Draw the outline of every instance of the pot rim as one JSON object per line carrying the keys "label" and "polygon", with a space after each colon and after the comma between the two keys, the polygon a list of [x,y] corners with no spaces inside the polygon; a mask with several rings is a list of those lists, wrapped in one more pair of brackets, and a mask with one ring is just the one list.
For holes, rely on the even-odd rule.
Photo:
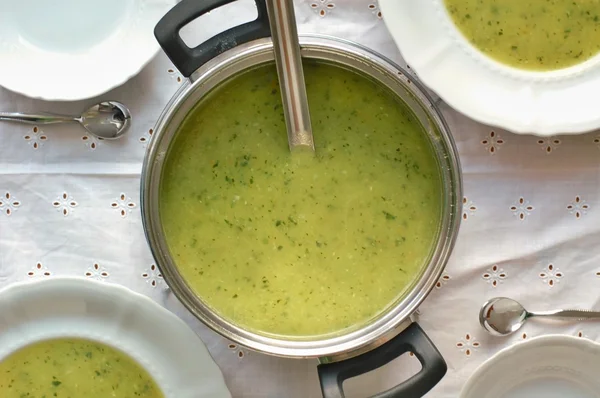
{"label": "pot rim", "polygon": [[[193,106],[219,84],[238,73],[259,65],[274,61],[273,48],[271,39],[259,39],[236,47],[214,58],[194,72],[191,77],[173,96],[158,119],[144,159],[141,182],[141,206],[143,226],[151,251],[166,282],[176,296],[193,315],[219,334],[239,344],[258,351],[278,356],[301,358],[314,357],[339,359],[360,354],[384,343],[399,333],[413,313],[437,283],[447,263],[458,233],[462,203],[462,180],[456,147],[447,125],[436,105],[421,84],[408,77],[404,71],[390,60],[361,45],[345,40],[322,35],[300,35],[302,57],[324,60],[350,68],[367,75],[385,85],[394,84],[396,88],[395,93],[400,97],[398,90],[402,89],[412,98],[429,123],[429,129],[424,125],[437,156],[443,184],[443,207],[437,242],[421,272],[396,300],[377,317],[346,333],[324,338],[284,339],[256,333],[233,324],[208,307],[189,287],[179,273],[168,251],[158,209],[158,194],[162,169],[168,147],[182,119]],[[416,114],[419,110],[407,104]],[[252,61],[245,66],[241,65],[248,60]]]}

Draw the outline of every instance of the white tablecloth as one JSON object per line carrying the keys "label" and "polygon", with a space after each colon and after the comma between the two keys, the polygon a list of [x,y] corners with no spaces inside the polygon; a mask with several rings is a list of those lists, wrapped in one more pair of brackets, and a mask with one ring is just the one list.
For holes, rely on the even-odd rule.
{"label": "white tablecloth", "polygon": [[[541,310],[564,307],[599,308],[600,268],[600,137],[599,133],[543,139],[532,136],[520,136],[476,123],[440,103],[457,143],[463,168],[465,189],[463,220],[457,245],[442,279],[421,307],[420,324],[436,344],[450,367],[444,379],[427,396],[432,397],[456,397],[465,381],[478,365],[502,348],[542,334],[559,333],[600,340],[600,323],[540,323],[532,321],[510,338],[491,338],[479,327],[477,315],[481,303],[494,296],[509,296],[518,299],[528,308]],[[156,119],[183,79],[162,53],[134,79],[101,98],[121,101],[130,107],[134,118],[131,130],[121,141],[100,141],[84,133],[78,125],[32,126],[0,123],[0,288],[17,281],[66,275],[75,275],[121,284],[149,296],[184,318],[201,336],[224,373],[229,387],[235,397],[320,397],[315,360],[280,359],[251,352],[219,337],[190,316],[168,290],[154,262],[144,237],[139,208],[139,182],[142,159]],[[375,0],[297,0],[296,11],[300,32],[317,32],[348,38],[377,50],[406,67],[384,26]],[[407,355],[376,371],[346,383],[348,397],[360,397],[389,388],[419,369],[415,358]],[[0,110],[78,113],[97,99],[73,103],[50,103],[31,99],[0,89]],[[192,31],[198,41],[241,13],[239,8],[228,16],[215,12]]]}

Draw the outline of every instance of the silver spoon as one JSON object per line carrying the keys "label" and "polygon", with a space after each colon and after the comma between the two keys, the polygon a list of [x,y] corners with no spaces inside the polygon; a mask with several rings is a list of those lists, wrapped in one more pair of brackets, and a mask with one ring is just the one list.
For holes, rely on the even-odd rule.
{"label": "silver spoon", "polygon": [[86,110],[81,116],[76,116],[58,115],[46,113],[32,114],[0,112],[0,120],[19,122],[30,124],[51,124],[67,122],[79,122],[90,134],[103,139],[116,139],[121,137],[129,127],[131,119],[131,114],[125,105],[115,101],[106,101],[95,105]]}
{"label": "silver spoon", "polygon": [[303,71],[296,22],[294,12],[293,0],[267,0],[266,2],[275,54],[275,58],[282,97],[288,137],[289,147],[292,152],[299,150],[314,152],[314,144]]}
{"label": "silver spoon", "polygon": [[529,312],[518,302],[512,299],[504,297],[498,297],[489,300],[483,304],[479,314],[479,320],[482,327],[495,336],[506,336],[516,331],[524,324],[527,319],[534,317],[558,318],[565,320],[577,320],[600,319],[600,312],[584,310],[561,310],[538,312]]}

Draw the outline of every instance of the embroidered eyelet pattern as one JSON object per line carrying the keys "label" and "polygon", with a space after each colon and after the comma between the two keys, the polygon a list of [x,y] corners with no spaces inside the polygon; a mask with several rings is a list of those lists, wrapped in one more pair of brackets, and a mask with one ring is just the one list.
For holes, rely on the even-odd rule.
{"label": "embroidered eyelet pattern", "polygon": [[155,264],[152,264],[149,269],[148,269],[141,274],[142,278],[144,278],[148,284],[150,284],[153,288],[156,287],[163,282],[163,277],[158,268]]}
{"label": "embroidered eyelet pattern", "polygon": [[182,83],[183,80],[181,75],[174,69],[173,68],[169,68],[167,71],[171,79],[175,80],[178,84]]}
{"label": "embroidered eyelet pattern", "polygon": [[489,153],[490,155],[494,155],[502,146],[506,142],[494,131],[492,131],[480,142]]}
{"label": "embroidered eyelet pattern", "polygon": [[547,138],[543,139],[539,138],[537,142],[541,147],[544,151],[547,154],[551,154],[553,150],[557,149],[560,145],[561,144],[561,140],[557,138]]}
{"label": "embroidered eyelet pattern", "polygon": [[480,346],[480,344],[471,334],[467,333],[463,339],[456,343],[456,347],[468,357],[472,355],[476,351],[477,351]]}
{"label": "embroidered eyelet pattern", "polygon": [[136,208],[136,204],[124,193],[121,193],[117,199],[111,202],[110,206],[114,209],[124,218],[134,209]]}
{"label": "embroidered eyelet pattern", "polygon": [[551,288],[560,282],[564,275],[559,269],[559,268],[554,266],[553,264],[549,264],[547,267],[540,272],[539,276],[542,280],[545,283]]}
{"label": "embroidered eyelet pattern", "polygon": [[467,220],[469,217],[474,216],[477,210],[477,208],[474,203],[467,198],[468,197],[463,197],[463,211],[462,216],[463,220]]}
{"label": "embroidered eyelet pattern", "polygon": [[85,274],[86,277],[97,280],[103,280],[109,277],[109,273],[108,272],[105,268],[100,266],[98,263],[94,263],[93,265],[89,267]]}
{"label": "embroidered eyelet pattern", "polygon": [[501,268],[497,265],[493,265],[492,267],[485,272],[482,276],[483,279],[494,288],[501,284],[507,276],[507,273]]}
{"label": "embroidered eyelet pattern", "polygon": [[451,277],[446,273],[444,273],[437,282],[435,286],[435,287],[439,289],[441,288],[451,280]]}
{"label": "embroidered eyelet pattern", "polygon": [[65,216],[65,217],[69,215],[72,210],[76,208],[78,204],[67,192],[63,192],[52,204],[54,208]]}
{"label": "embroidered eyelet pattern", "polygon": [[28,277],[31,278],[42,277],[46,277],[51,276],[51,271],[40,262],[37,262],[27,274]]}
{"label": "embroidered eyelet pattern", "polygon": [[315,12],[321,17],[325,17],[329,13],[336,7],[334,3],[329,0],[317,0],[310,3],[310,6],[313,10]]}
{"label": "embroidered eyelet pattern", "polygon": [[574,200],[570,204],[566,206],[568,212],[573,215],[578,219],[582,217],[582,216],[586,214],[590,207],[580,196],[576,196]]}
{"label": "embroidered eyelet pattern", "polygon": [[31,129],[31,132],[23,136],[24,140],[35,150],[36,150],[43,146],[44,143],[48,138],[39,127],[35,126]]}
{"label": "embroidered eyelet pattern", "polygon": [[516,202],[514,202],[510,209],[514,216],[521,220],[525,220],[531,213],[535,208],[530,204],[528,200],[526,200],[521,196]]}
{"label": "embroidered eyelet pattern", "polygon": [[243,359],[246,354],[243,349],[236,344],[232,343],[231,343],[228,345],[228,349],[236,355],[240,360]]}
{"label": "embroidered eyelet pattern", "polygon": [[144,133],[139,139],[139,142],[145,145],[149,142],[151,138],[153,133],[153,129],[149,129],[148,132]]}
{"label": "embroidered eyelet pattern", "polygon": [[7,190],[4,195],[0,196],[0,211],[7,216],[11,216],[15,212],[21,207],[21,202],[9,192]]}
{"label": "embroidered eyelet pattern", "polygon": [[368,9],[372,12],[372,14],[376,15],[378,19],[382,19],[382,14],[380,10],[377,2],[375,2],[368,5]]}
{"label": "embroidered eyelet pattern", "polygon": [[93,151],[97,149],[100,144],[100,142],[104,140],[103,138],[97,137],[94,136],[90,134],[91,135],[86,135],[82,136],[82,140],[87,148],[91,151]]}

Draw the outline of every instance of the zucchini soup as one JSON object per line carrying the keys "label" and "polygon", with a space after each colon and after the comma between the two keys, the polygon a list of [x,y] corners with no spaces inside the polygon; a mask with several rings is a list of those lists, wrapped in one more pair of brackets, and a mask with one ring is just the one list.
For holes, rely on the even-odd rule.
{"label": "zucchini soup", "polygon": [[67,398],[104,398],[108,397],[123,398],[141,397],[150,398],[164,398],[162,392],[149,374],[130,357],[116,349],[89,340],[73,338],[60,338],[37,342],[20,349],[0,361],[0,397],[5,398],[21,398],[25,397],[46,398],[62,397]]}
{"label": "zucchini soup", "polygon": [[276,72],[274,65],[261,66],[239,75],[215,89],[191,111],[181,125],[167,153],[161,179],[159,202],[160,218],[170,253],[180,273],[192,290],[219,315],[231,322],[259,333],[294,338],[330,334],[356,327],[376,317],[395,303],[426,266],[438,236],[441,221],[442,181],[436,156],[428,136],[413,113],[390,92],[363,76],[328,64],[306,63],[304,69],[316,150],[315,156],[290,153]]}
{"label": "zucchini soup", "polygon": [[565,68],[582,62],[596,55],[600,50],[600,9],[598,0],[444,0],[453,21],[466,38],[477,48],[488,56],[508,65],[523,69],[544,71]]}

